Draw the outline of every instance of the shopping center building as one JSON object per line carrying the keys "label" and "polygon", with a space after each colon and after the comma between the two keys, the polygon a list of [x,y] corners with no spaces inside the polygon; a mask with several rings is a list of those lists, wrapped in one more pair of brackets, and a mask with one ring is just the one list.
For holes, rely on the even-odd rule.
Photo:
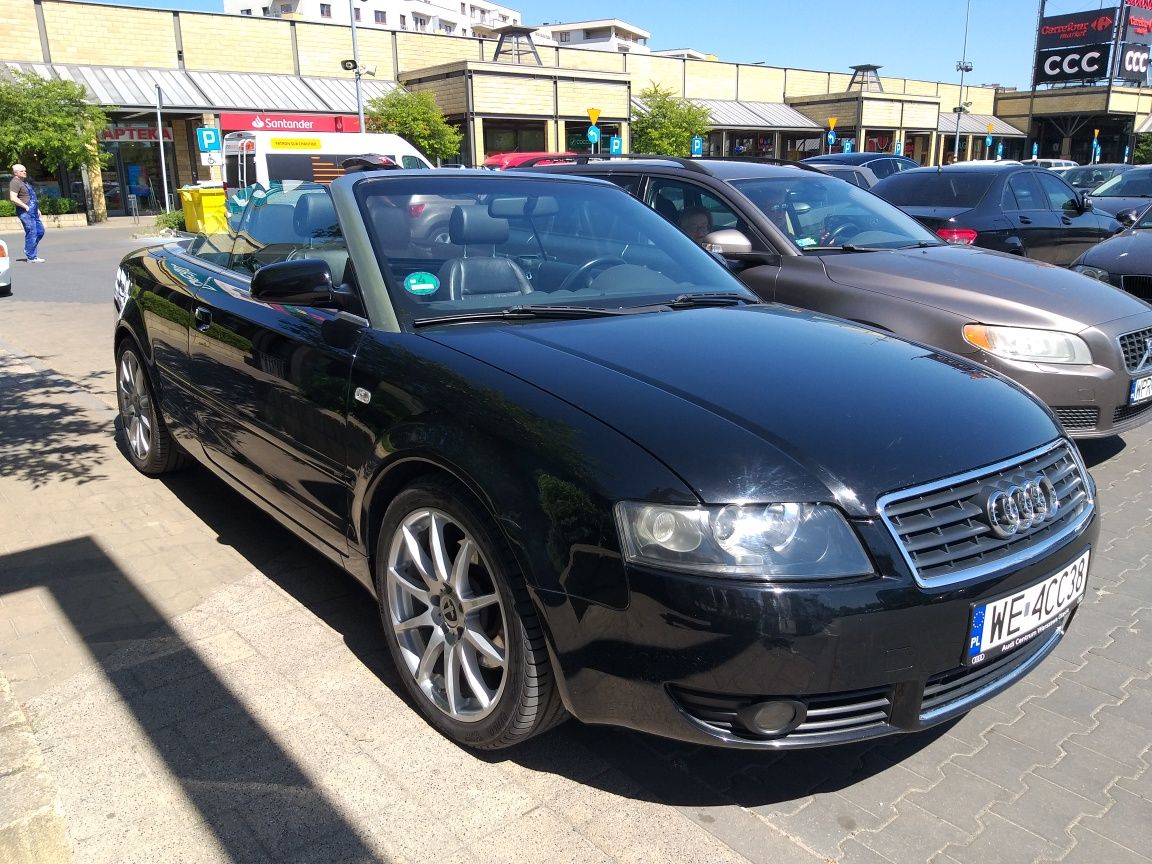
{"label": "shopping center building", "polygon": [[[1027,156],[1037,129],[1042,150],[1077,151],[1082,121],[1067,122],[1069,114],[1113,117],[1100,134],[1110,157],[1150,115],[1152,99],[1140,88],[1107,88],[1105,93],[1061,91],[1004,92],[992,87],[885,77],[879,64],[824,71],[726,62],[691,50],[672,57],[656,52],[566,47],[553,39],[532,40],[533,27],[514,23],[466,36],[369,26],[355,28],[359,58],[364,101],[400,88],[431,92],[447,118],[465,133],[459,163],[479,164],[488,153],[512,150],[588,149],[589,108],[596,109],[602,140],[619,135],[625,153],[630,150],[630,119],[643,108],[640,93],[655,83],[708,109],[710,121],[704,154],[797,158],[828,150],[828,127],[835,125],[837,147],[903,153],[926,165],[938,164],[958,146],[962,158]],[[170,190],[221,175],[197,144],[196,127],[213,126],[228,131],[250,128],[351,131],[358,128],[354,73],[343,68],[353,55],[352,29],[346,24],[273,17],[150,9],[59,0],[0,0],[6,35],[0,42],[0,74],[18,71],[79,82],[111,118],[100,142],[111,158],[101,177],[86,178],[44,165],[34,168],[50,192],[106,200],[109,214],[123,213],[129,202],[155,202],[162,193],[160,147]]]}

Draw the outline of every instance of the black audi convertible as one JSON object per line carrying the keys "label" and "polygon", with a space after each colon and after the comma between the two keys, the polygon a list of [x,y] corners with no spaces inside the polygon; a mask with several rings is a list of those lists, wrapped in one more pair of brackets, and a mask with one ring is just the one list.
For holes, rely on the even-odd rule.
{"label": "black audi convertible", "polygon": [[[385,640],[413,702],[436,729],[463,745],[489,749],[513,745],[569,716],[704,744],[769,749],[835,744],[924,728],[958,716],[1019,680],[1056,647],[1083,598],[1098,526],[1093,480],[1049,410],[1009,380],[957,356],[835,318],[760,302],[719,261],[642,203],[608,182],[568,176],[461,171],[393,171],[352,174],[327,185],[287,182],[250,190],[236,228],[130,254],[117,271],[115,343],[121,432],[127,457],[144,474],[161,475],[194,460],[358,578],[379,600]],[[413,233],[414,200],[450,211],[447,239]]]}

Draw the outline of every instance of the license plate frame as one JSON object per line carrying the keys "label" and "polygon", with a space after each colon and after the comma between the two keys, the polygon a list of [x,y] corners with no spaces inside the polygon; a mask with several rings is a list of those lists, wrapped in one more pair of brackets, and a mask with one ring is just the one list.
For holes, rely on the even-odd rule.
{"label": "license plate frame", "polygon": [[1139,404],[1147,401],[1152,398],[1152,375],[1134,379],[1131,383],[1129,397],[1129,405]]}
{"label": "license plate frame", "polygon": [[[976,666],[1021,646],[1059,625],[1082,600],[1086,591],[1091,551],[1089,546],[1076,559],[1043,579],[1012,593],[970,605],[968,641],[963,660],[965,666]],[[1025,621],[1020,627],[1014,623],[1018,616]],[[1045,608],[1045,600],[1052,600],[1050,611]],[[1040,614],[1037,620],[1037,600]]]}

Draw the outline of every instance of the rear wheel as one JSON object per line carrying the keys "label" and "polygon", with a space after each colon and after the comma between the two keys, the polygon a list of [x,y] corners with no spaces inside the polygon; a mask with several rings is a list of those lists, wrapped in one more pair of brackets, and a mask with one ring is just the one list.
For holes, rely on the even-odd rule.
{"label": "rear wheel", "polygon": [[117,351],[117,401],[125,439],[127,457],[134,467],[146,475],[157,476],[183,468],[185,457],[171,437],[161,416],[147,372],[133,343],[126,339]]}
{"label": "rear wheel", "polygon": [[454,742],[479,749],[497,749],[513,745],[554,725],[564,717],[547,655],[542,628],[514,563],[493,523],[458,485],[443,481],[422,481],[399,494],[386,511],[376,553],[376,583],[389,647],[405,687],[428,721]]}

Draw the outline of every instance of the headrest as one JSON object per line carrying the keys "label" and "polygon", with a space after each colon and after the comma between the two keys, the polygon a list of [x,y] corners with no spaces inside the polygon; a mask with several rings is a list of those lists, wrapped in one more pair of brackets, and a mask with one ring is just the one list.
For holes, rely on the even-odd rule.
{"label": "headrest", "polygon": [[559,212],[558,200],[552,196],[538,196],[536,197],[502,197],[493,199],[489,202],[488,211],[489,215],[506,219],[527,216],[550,216]]}
{"label": "headrest", "polygon": [[341,236],[337,218],[331,198],[325,193],[311,193],[303,195],[296,203],[294,214],[294,229],[302,238],[333,238]]}
{"label": "headrest", "polygon": [[406,208],[402,208],[390,205],[379,197],[372,197],[367,200],[366,204],[374,230],[382,245],[386,248],[393,248],[407,245],[411,238],[411,227]]}
{"label": "headrest", "polygon": [[509,226],[507,220],[489,215],[488,208],[482,205],[458,205],[453,210],[450,218],[449,231],[451,242],[458,245],[479,244],[493,244],[505,242],[509,236]]}

